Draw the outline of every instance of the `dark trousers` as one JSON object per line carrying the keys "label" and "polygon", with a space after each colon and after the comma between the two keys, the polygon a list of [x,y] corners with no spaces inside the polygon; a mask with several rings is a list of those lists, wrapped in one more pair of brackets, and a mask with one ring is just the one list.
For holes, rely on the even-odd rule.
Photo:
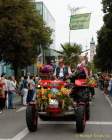
{"label": "dark trousers", "polygon": [[5,98],[0,97],[0,111],[2,111],[4,109],[5,105]]}
{"label": "dark trousers", "polygon": [[7,107],[7,101],[6,103],[7,99],[7,91],[5,91],[5,102],[4,100],[5,104],[5,107]]}
{"label": "dark trousers", "polygon": [[28,104],[31,100],[32,101],[35,91],[36,90],[28,90],[27,101]]}

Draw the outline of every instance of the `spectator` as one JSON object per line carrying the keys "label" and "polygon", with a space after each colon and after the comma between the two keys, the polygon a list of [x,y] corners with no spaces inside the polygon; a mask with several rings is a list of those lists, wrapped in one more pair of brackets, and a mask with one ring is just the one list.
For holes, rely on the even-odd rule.
{"label": "spectator", "polygon": [[102,73],[99,77],[99,86],[102,91],[104,88],[104,75]]}
{"label": "spectator", "polygon": [[1,81],[1,76],[0,79],[0,113],[2,113],[5,106],[5,93],[3,89],[4,89],[4,84],[2,80]]}
{"label": "spectator", "polygon": [[16,93],[16,84],[17,84],[14,76],[13,76],[9,78],[8,85],[8,109],[15,109],[14,104],[14,96]]}
{"label": "spectator", "polygon": [[34,77],[32,76],[30,76],[30,79],[28,85],[28,90],[27,103],[28,103],[33,100],[33,99],[35,92],[35,86]]}
{"label": "spectator", "polygon": [[8,95],[7,92],[8,94],[8,80],[7,80],[5,75],[4,72],[1,76],[2,83],[4,83],[3,89],[5,93],[4,102],[4,107],[8,107],[7,101],[8,97],[7,99]]}
{"label": "spectator", "polygon": [[109,80],[109,78],[107,74],[106,74],[104,78],[104,94],[106,94],[107,96],[108,92]]}
{"label": "spectator", "polygon": [[110,75],[108,88],[109,95],[112,96],[112,75]]}
{"label": "spectator", "polygon": [[26,99],[27,101],[28,89],[28,85],[27,76],[25,76],[23,81],[21,85],[21,93],[23,97],[23,105],[27,106],[25,105],[27,105]]}
{"label": "spectator", "polygon": [[19,84],[18,91],[19,89],[19,94],[21,97],[21,104],[23,104],[23,96],[22,92],[23,88],[23,83],[24,77],[21,77]]}

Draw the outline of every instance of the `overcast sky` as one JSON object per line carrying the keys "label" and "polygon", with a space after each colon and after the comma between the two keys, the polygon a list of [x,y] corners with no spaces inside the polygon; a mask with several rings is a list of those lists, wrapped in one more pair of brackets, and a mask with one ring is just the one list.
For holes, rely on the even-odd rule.
{"label": "overcast sky", "polygon": [[[60,43],[64,43],[69,41],[69,25],[70,11],[68,7],[70,5],[72,7],[83,7],[83,9],[79,11],[80,13],[91,12],[92,14],[91,16],[90,27],[89,29],[83,30],[71,31],[71,42],[75,42],[82,45],[84,50],[85,45],[86,47],[87,45],[89,49],[89,43],[93,35],[96,43],[97,41],[97,36],[96,32],[99,30],[103,23],[102,16],[103,18],[102,7],[101,0],[42,0],[45,4],[46,6],[49,10],[55,19],[56,23],[56,47],[58,48],[60,47]],[[38,0],[35,1],[40,1],[41,0]]]}

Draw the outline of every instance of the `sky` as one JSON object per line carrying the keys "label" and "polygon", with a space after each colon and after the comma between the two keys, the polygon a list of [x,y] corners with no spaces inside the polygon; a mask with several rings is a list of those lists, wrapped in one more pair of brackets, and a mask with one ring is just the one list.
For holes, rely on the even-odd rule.
{"label": "sky", "polygon": [[[90,41],[92,37],[94,38],[96,45],[97,43],[97,31],[100,30],[100,29],[103,24],[103,16],[101,0],[41,0],[42,2],[43,1],[46,6],[49,10],[55,19],[56,23],[55,25],[56,31],[56,42],[55,40],[56,48],[59,49],[60,47],[60,43],[64,43],[69,42],[69,28],[70,12],[69,7],[75,8],[77,7],[81,7],[82,9],[77,12],[79,13],[86,13],[91,12],[91,16],[90,25],[89,29],[79,30],[72,30],[70,36],[70,42],[74,42],[82,45],[83,49],[88,49],[90,45]],[[41,1],[39,0],[38,0],[35,1]]]}

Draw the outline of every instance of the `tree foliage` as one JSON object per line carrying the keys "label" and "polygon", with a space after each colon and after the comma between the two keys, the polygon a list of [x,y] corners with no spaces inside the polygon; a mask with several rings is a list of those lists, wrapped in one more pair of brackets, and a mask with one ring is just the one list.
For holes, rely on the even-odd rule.
{"label": "tree foliage", "polygon": [[63,50],[62,54],[63,54],[64,59],[65,63],[71,65],[71,67],[75,67],[77,64],[79,60],[79,56],[81,53],[81,46],[77,44],[74,43],[74,44],[65,43],[63,46],[61,43],[61,46]]}
{"label": "tree foliage", "polygon": [[48,27],[47,27],[43,21],[42,17],[39,15],[35,5],[33,2],[33,0],[0,0],[0,51],[1,57],[0,55],[0,60],[4,61],[7,64],[11,64],[12,67],[15,71],[16,74],[18,68],[24,68],[29,65],[34,63],[36,61],[37,55],[37,48],[40,44],[45,46],[46,44],[47,46],[52,42],[51,38],[52,30]]}
{"label": "tree foliage", "polygon": [[103,10],[105,14],[103,20],[104,20],[104,24],[103,26],[98,33],[98,44],[96,48],[96,55],[94,59],[95,64],[97,67],[98,68],[102,71],[111,71],[112,69],[112,0],[102,0],[103,6]]}

